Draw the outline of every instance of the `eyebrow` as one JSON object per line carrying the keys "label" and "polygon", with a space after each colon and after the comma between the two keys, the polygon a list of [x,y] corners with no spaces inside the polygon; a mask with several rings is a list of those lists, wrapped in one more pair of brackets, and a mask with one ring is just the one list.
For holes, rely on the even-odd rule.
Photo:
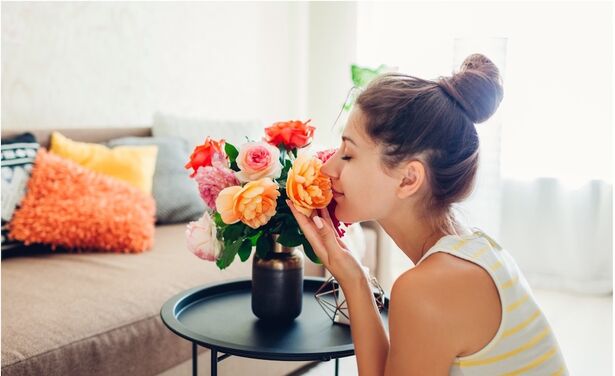
{"label": "eyebrow", "polygon": [[356,146],[358,146],[352,139],[346,136],[343,136],[341,137],[343,141],[348,141],[355,145]]}

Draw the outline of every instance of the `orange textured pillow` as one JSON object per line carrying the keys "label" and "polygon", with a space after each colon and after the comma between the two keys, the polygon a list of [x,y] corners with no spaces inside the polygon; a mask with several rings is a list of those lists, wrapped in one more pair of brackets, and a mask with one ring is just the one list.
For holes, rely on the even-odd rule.
{"label": "orange textured pillow", "polygon": [[42,243],[51,245],[53,250],[57,247],[80,251],[141,252],[152,248],[153,242],[155,215],[155,203],[152,197],[123,181],[87,169],[74,162],[40,149],[38,153],[21,207],[14,214],[10,229],[9,237],[26,243]]}

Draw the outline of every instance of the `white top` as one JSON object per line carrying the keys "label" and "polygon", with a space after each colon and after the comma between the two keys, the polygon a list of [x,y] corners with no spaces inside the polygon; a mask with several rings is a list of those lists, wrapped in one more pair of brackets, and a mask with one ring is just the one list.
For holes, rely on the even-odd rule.
{"label": "white top", "polygon": [[418,265],[429,256],[437,252],[445,252],[477,264],[487,271],[497,287],[502,306],[502,318],[500,326],[494,338],[481,350],[469,356],[456,358],[450,370],[450,375],[486,375],[569,375],[568,371],[556,338],[546,318],[537,303],[530,287],[515,261],[507,251],[503,249],[492,239],[481,231],[475,231],[472,235],[448,235],[443,237],[419,260]]}

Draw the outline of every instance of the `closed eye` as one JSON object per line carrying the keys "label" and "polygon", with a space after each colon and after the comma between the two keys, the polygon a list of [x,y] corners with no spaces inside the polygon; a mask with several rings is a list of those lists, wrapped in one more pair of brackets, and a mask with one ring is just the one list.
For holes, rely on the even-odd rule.
{"label": "closed eye", "polygon": [[341,159],[347,161],[351,159],[351,157],[349,156],[342,156]]}

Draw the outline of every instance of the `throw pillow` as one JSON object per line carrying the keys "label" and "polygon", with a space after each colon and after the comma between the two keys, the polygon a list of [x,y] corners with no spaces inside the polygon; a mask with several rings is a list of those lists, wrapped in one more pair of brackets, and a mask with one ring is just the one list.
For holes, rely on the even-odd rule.
{"label": "throw pillow", "polygon": [[1,192],[1,243],[2,257],[6,257],[7,251],[18,247],[22,245],[20,242],[8,239],[8,225],[12,218],[14,212],[19,205],[25,194],[26,188],[39,146],[34,135],[30,133],[24,133],[8,139],[1,140],[1,169],[2,173]]}
{"label": "throw pillow", "polygon": [[124,146],[111,149],[101,144],[80,142],[74,141],[57,132],[52,132],[50,152],[63,157],[69,159],[87,168],[128,182],[146,193],[151,193],[157,153],[157,147],[153,145],[147,146]]}
{"label": "throw pillow", "polygon": [[246,142],[246,136],[251,140],[260,140],[264,135],[264,126],[259,122],[255,120],[237,121],[232,121],[208,119],[202,119],[169,115],[160,113],[155,113],[152,129],[152,133],[154,137],[176,136],[180,137],[188,142],[189,151],[192,152],[196,146],[202,144],[208,136],[217,139],[224,139],[237,147]]}
{"label": "throw pillow", "polygon": [[194,180],[189,178],[190,172],[182,166],[189,160],[188,142],[178,137],[125,137],[112,140],[107,143],[109,147],[144,145],[156,145],[158,149],[158,155],[153,182],[152,194],[156,202],[156,212],[157,222],[162,224],[186,222],[198,219],[207,208],[199,195],[197,185]]}
{"label": "throw pillow", "polygon": [[40,149],[27,188],[27,193],[19,209],[15,212],[11,222],[9,236],[26,244],[38,243],[49,244],[54,249],[58,247],[71,250],[125,252],[140,252],[150,249],[153,244],[155,204],[153,198],[127,183],[83,167],[74,162]]}

